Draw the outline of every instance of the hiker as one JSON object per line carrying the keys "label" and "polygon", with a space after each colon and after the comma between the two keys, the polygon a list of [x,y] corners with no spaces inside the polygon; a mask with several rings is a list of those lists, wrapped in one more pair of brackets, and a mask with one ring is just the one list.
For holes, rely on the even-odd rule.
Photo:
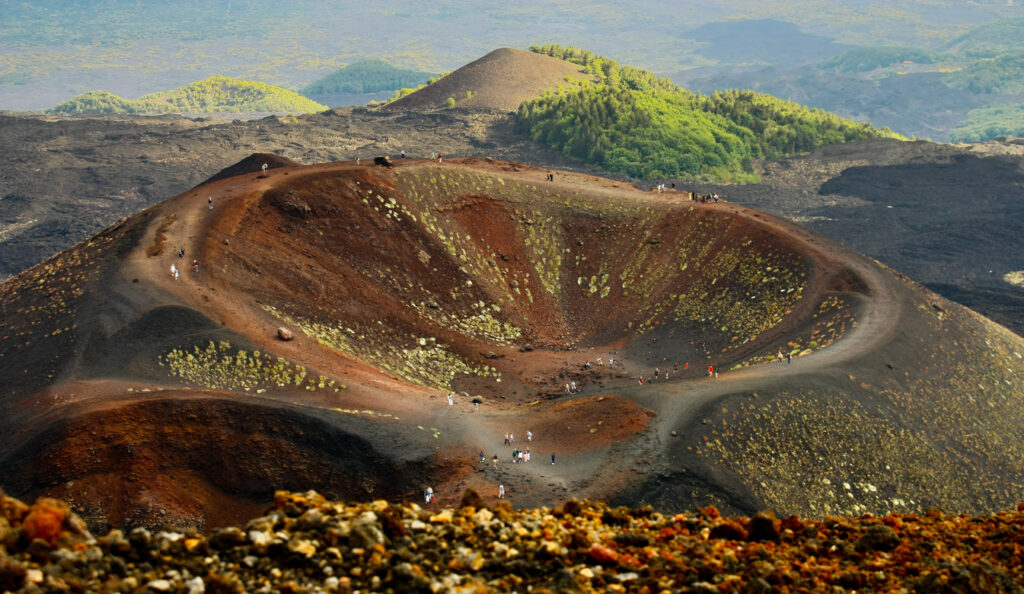
{"label": "hiker", "polygon": [[709,365],[707,369],[708,375],[710,378],[713,374],[714,376],[714,367],[713,365]]}
{"label": "hiker", "polygon": [[591,369],[592,367],[590,362],[588,361],[587,360],[583,366],[584,369]]}
{"label": "hiker", "polygon": [[498,467],[498,458],[497,454],[495,454],[492,459],[492,463],[494,468],[497,469]]}
{"label": "hiker", "polygon": [[575,381],[572,381],[570,382],[571,390],[573,393],[577,392],[577,385]]}
{"label": "hiker", "polygon": [[597,357],[596,359],[597,363],[599,366],[603,366],[603,361],[601,357]]}
{"label": "hiker", "polygon": [[479,454],[479,459],[481,464],[485,463],[485,454],[483,450],[481,450]]}
{"label": "hiker", "polygon": [[198,261],[194,259],[193,261],[193,265],[192,269],[193,273],[198,273],[199,271],[199,266]]}
{"label": "hiker", "polygon": [[524,463],[525,461],[525,452],[519,449],[518,454],[518,463]]}
{"label": "hiker", "polygon": [[518,450],[514,449],[512,453],[512,462],[513,464],[517,463],[518,459]]}
{"label": "hiker", "polygon": [[510,431],[509,436],[509,443],[510,445],[514,444],[514,436]]}
{"label": "hiker", "polygon": [[505,489],[503,485],[504,484],[499,484],[498,491],[498,498],[500,499],[504,499],[505,493]]}
{"label": "hiker", "polygon": [[209,210],[212,210],[213,208],[213,203],[212,196],[209,196],[208,198],[208,202]]}
{"label": "hiker", "polygon": [[179,260],[180,259],[182,259],[184,255],[185,251],[184,248],[179,248],[178,253]]}
{"label": "hiker", "polygon": [[551,456],[551,462],[553,466],[555,463],[556,456],[555,453],[552,453]]}
{"label": "hiker", "polygon": [[570,393],[570,386],[567,382],[565,385],[565,391],[567,394]]}
{"label": "hiker", "polygon": [[176,266],[173,264],[171,264],[170,269],[170,275],[171,277],[176,279],[178,275]]}
{"label": "hiker", "polygon": [[532,442],[533,435],[532,431],[529,431],[528,429],[527,436],[528,442]]}
{"label": "hiker", "polygon": [[400,158],[404,159],[406,158],[406,154],[404,150],[400,152]]}
{"label": "hiker", "polygon": [[660,370],[656,367],[654,371],[654,380],[657,381],[659,377]]}
{"label": "hiker", "polygon": [[506,432],[504,436],[504,445],[510,445],[510,437],[508,432]]}
{"label": "hiker", "polygon": [[791,351],[790,353],[786,353],[786,356],[787,364],[791,364],[792,360],[792,356]]}
{"label": "hiker", "polygon": [[524,462],[529,462],[531,454],[529,449],[527,449],[524,455]]}
{"label": "hiker", "polygon": [[268,165],[267,163],[263,163],[261,167],[262,173],[265,175],[267,171],[268,167]]}
{"label": "hiker", "polygon": [[780,363],[781,363],[784,357],[783,351],[782,350],[780,346],[776,355],[776,361]]}
{"label": "hiker", "polygon": [[454,403],[453,398],[453,393],[448,393],[447,398],[448,406],[453,406]]}
{"label": "hiker", "polygon": [[483,401],[478,397],[473,397],[472,402],[474,406],[474,411],[478,411],[479,404]]}
{"label": "hiker", "polygon": [[614,358],[610,358],[609,361],[609,368],[611,368],[614,366],[615,360]]}

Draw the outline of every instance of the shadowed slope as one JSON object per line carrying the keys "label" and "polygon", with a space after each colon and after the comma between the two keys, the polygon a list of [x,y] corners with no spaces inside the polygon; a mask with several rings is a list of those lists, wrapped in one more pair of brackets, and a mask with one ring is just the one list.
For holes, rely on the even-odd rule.
{"label": "shadowed slope", "polygon": [[[13,435],[0,463],[10,489],[73,498],[96,522],[215,525],[245,517],[242,508],[265,501],[271,488],[313,486],[334,496],[407,498],[431,484],[444,502],[455,502],[469,486],[490,494],[501,483],[518,505],[549,504],[580,495],[682,507],[712,502],[728,509],[774,508],[778,513],[880,513],[942,505],[970,511],[1010,506],[1024,482],[1022,339],[809,232],[736,205],[695,203],[676,193],[645,193],[605,179],[557,173],[488,160],[435,163],[403,159],[391,168],[336,164],[280,168],[225,179],[178,196],[3,285],[1,355],[5,372],[1,429]],[[505,431],[521,437],[534,430],[533,457],[560,463],[508,465],[499,440]],[[487,460],[501,452],[499,466],[477,464],[482,449]],[[295,340],[277,340],[278,327],[292,331]],[[793,364],[773,363],[779,352],[793,356]],[[182,269],[176,281],[167,273],[172,264]],[[708,364],[721,373],[705,378]]]}

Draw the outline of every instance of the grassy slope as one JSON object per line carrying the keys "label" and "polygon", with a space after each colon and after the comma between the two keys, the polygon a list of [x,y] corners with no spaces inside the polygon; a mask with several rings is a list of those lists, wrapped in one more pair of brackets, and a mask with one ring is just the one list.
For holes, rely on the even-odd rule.
{"label": "grassy slope", "polygon": [[122,114],[190,112],[195,113],[220,112],[269,112],[314,113],[328,108],[296,93],[270,84],[253,81],[244,81],[221,76],[213,76],[170,91],[146,95],[137,100],[129,100],[104,91],[95,91],[77,96],[58,105],[49,111],[53,113],[82,114]]}

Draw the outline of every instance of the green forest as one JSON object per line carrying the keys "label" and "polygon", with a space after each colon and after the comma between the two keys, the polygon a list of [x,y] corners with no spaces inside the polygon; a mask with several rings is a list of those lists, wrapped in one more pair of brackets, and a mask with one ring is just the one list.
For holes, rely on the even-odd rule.
{"label": "green forest", "polygon": [[705,96],[677,87],[669,80],[578,48],[549,45],[530,47],[532,51],[577,63],[599,79],[595,82],[573,79],[568,85],[519,106],[517,130],[559,150],[571,158],[609,170],[647,179],[686,177],[735,183],[753,183],[759,179],[753,169],[754,160],[804,153],[821,146],[872,137],[899,137],[887,129],[880,129],[753,91],[727,91]]}
{"label": "green forest", "polygon": [[328,75],[301,89],[302,94],[309,96],[342,93],[363,94],[384,91],[392,91],[405,87],[412,87],[421,84],[437,74],[397,68],[381,60],[365,60],[351,64]]}
{"label": "green forest", "polygon": [[964,121],[959,124],[950,134],[950,142],[979,142],[1005,136],[1020,137],[1024,136],[1024,104],[1017,103],[990,106],[970,111]]}
{"label": "green forest", "polygon": [[1004,54],[980,59],[956,71],[944,75],[943,79],[946,85],[953,88],[967,90],[973,93],[986,94],[1024,94],[1024,54]]}
{"label": "green forest", "polygon": [[908,62],[919,64],[932,64],[935,58],[931,53],[917,48],[897,46],[879,46],[877,47],[861,47],[848,51],[822,63],[818,67],[828,70],[834,70],[850,74],[857,74]]}
{"label": "green forest", "polygon": [[311,113],[328,110],[328,108],[296,93],[276,86],[260,82],[239,80],[221,76],[212,76],[206,79],[169,91],[146,95],[136,100],[129,100],[105,91],[93,91],[79,95],[61,103],[47,111],[51,113],[74,114],[143,114],[166,113],[215,113],[219,112],[242,113],[266,112],[283,113]]}

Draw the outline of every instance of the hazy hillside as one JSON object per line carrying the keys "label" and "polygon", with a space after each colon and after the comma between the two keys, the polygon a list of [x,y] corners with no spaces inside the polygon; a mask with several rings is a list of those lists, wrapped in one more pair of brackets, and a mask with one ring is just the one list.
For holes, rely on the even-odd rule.
{"label": "hazy hillside", "polygon": [[954,142],[978,142],[1001,137],[1024,137],[1024,103],[997,105],[976,109],[969,112],[966,117],[950,134],[950,140]]}
{"label": "hazy hillside", "polygon": [[895,136],[892,132],[765,95],[747,91],[719,93],[706,97],[675,86],[671,81],[584,50],[556,46],[533,46],[531,50],[579,64],[599,82],[582,80],[519,106],[519,129],[541,143],[545,143],[580,161],[640,178],[699,177],[703,179],[750,183],[758,179],[752,168],[754,159],[775,158],[809,151],[817,147],[857,139]]}
{"label": "hazy hillside", "polygon": [[930,64],[935,60],[932,54],[918,48],[899,46],[878,46],[876,47],[862,47],[851,49],[819,64],[818,68],[851,74],[855,74],[888,67],[894,65],[910,63],[923,64]]}
{"label": "hazy hillside", "polygon": [[709,23],[689,30],[685,35],[703,44],[698,51],[702,56],[723,63],[747,65],[754,64],[767,64],[779,66],[813,63],[828,59],[846,50],[849,46],[837,43],[835,39],[820,35],[809,34],[793,23],[770,19],[757,19]]}
{"label": "hazy hillside", "polygon": [[201,113],[233,112],[310,113],[325,111],[327,107],[286,89],[260,82],[238,80],[222,76],[213,76],[174,90],[146,95],[136,100],[128,100],[104,91],[96,91],[77,96],[61,103],[47,111],[54,113],[79,115],[88,114]]}
{"label": "hazy hillside", "polygon": [[386,91],[392,92],[401,88],[418,86],[438,74],[426,72],[397,68],[381,60],[364,60],[344,67],[302,88],[300,92],[305,96],[325,104],[330,104],[332,97],[345,94],[365,94]]}

